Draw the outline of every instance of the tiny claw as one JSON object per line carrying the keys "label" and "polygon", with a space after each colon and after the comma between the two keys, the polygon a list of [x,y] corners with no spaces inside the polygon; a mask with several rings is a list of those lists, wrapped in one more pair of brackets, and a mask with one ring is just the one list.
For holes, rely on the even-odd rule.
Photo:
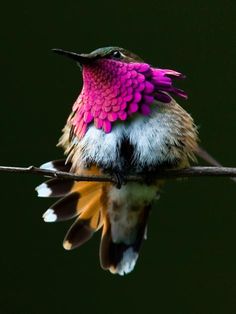
{"label": "tiny claw", "polygon": [[123,185],[126,183],[124,175],[120,172],[116,171],[113,172],[114,183],[117,189],[120,189],[122,186]]}

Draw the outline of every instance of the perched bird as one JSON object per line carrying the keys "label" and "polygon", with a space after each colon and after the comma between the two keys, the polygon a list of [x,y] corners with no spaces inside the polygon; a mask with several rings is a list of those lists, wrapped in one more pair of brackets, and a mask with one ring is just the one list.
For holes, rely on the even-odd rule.
{"label": "perched bird", "polygon": [[[61,221],[76,218],[65,238],[63,245],[66,250],[70,250],[80,246],[89,239],[97,230],[102,229],[102,235],[100,247],[100,262],[102,267],[120,275],[126,274],[132,271],[136,263],[143,240],[146,236],[147,222],[152,202],[159,193],[163,182],[155,177],[154,172],[161,169],[174,169],[188,167],[190,162],[195,160],[195,153],[199,153],[197,129],[191,116],[175,101],[174,97],[187,98],[186,92],[174,87],[174,79],[184,79],[183,75],[177,71],[152,67],[138,56],[122,48],[116,47],[108,47],[98,49],[88,54],[79,54],[58,49],[53,49],[57,53],[73,59],[82,70],[83,80],[83,88],[73,107],[72,111],[63,130],[63,134],[58,145],[64,148],[67,160],[52,161],[41,166],[42,168],[66,171],[84,175],[99,175],[103,173],[111,173],[117,180],[117,185],[107,182],[77,182],[67,179],[52,179],[40,185],[36,189],[40,197],[63,197],[44,213],[43,217],[46,222]],[[128,174],[137,174],[143,176],[143,182],[125,182],[124,178]]]}

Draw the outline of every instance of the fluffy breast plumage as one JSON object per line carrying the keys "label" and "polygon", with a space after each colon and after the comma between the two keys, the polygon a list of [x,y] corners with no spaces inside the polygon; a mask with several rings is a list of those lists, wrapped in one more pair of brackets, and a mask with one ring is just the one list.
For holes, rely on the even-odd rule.
{"label": "fluffy breast plumage", "polygon": [[173,100],[170,104],[164,104],[159,102],[154,104],[152,112],[149,116],[145,116],[137,115],[125,123],[117,123],[110,133],[106,133],[102,130],[91,125],[82,139],[79,139],[74,136],[70,139],[69,132],[70,126],[66,126],[62,137],[59,144],[63,146],[69,154],[69,158],[72,162],[74,168],[79,168],[95,164],[105,169],[127,170],[135,172],[141,172],[148,169],[152,170],[158,167],[170,167],[188,163],[189,158],[193,159],[197,144],[197,133],[196,128],[190,115]]}

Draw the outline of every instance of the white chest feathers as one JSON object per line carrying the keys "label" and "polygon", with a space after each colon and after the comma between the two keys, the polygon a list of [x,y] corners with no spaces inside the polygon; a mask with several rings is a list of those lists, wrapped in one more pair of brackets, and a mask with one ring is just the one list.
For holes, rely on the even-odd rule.
{"label": "white chest feathers", "polygon": [[[162,111],[157,108],[149,117],[139,116],[128,122],[114,125],[111,133],[107,134],[91,125],[84,137],[77,143],[76,162],[78,167],[88,164],[95,163],[105,168],[121,168],[122,155],[121,148],[124,142],[129,144],[132,149],[132,163],[135,168],[139,169],[145,166],[150,167],[167,162],[171,162],[176,158],[171,149],[177,142],[178,137],[180,133],[180,124],[178,130],[178,122],[173,114],[169,112]],[[173,124],[175,124],[175,132],[173,128]]]}

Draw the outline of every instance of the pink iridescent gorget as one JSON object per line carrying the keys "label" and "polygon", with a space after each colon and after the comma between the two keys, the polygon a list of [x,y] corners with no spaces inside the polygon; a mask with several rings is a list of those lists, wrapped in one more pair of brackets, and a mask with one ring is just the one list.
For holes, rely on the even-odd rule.
{"label": "pink iridescent gorget", "polygon": [[85,134],[89,125],[93,123],[97,129],[102,129],[107,133],[111,132],[113,123],[117,121],[125,121],[135,114],[149,115],[151,111],[151,106],[155,100],[165,103],[170,103],[172,95],[176,95],[186,99],[187,96],[185,92],[173,86],[173,78],[185,78],[182,74],[173,70],[154,68],[147,63],[135,62],[122,62],[117,60],[104,58],[95,60],[90,64],[83,64],[83,88],[73,107],[73,114],[71,120],[76,135],[81,139]]}

